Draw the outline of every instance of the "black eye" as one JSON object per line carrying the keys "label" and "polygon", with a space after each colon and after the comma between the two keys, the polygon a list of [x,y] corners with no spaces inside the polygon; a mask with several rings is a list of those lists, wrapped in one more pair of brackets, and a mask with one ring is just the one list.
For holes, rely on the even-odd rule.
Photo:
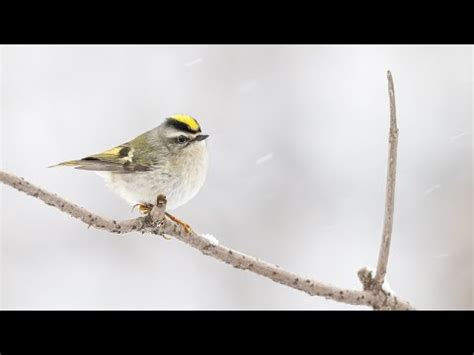
{"label": "black eye", "polygon": [[178,142],[176,143],[182,144],[187,143],[189,140],[189,138],[183,135],[179,136],[178,136],[176,140]]}

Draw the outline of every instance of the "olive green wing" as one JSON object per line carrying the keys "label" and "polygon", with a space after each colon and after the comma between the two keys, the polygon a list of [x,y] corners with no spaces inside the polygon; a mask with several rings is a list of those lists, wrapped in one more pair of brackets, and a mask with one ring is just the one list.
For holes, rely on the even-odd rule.
{"label": "olive green wing", "polygon": [[107,171],[117,173],[129,173],[152,170],[151,162],[145,163],[146,160],[141,157],[136,150],[127,143],[105,151],[101,153],[92,155],[79,160],[66,161],[53,166],[51,167],[60,166],[70,166],[80,170],[103,171]]}

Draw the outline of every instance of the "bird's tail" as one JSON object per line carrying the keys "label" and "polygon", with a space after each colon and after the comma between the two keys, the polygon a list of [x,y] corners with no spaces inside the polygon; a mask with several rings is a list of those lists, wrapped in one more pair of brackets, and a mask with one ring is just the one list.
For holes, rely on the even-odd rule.
{"label": "bird's tail", "polygon": [[91,156],[78,160],[74,160],[62,162],[61,163],[50,166],[49,167],[67,166],[72,167],[76,169],[94,171],[105,171],[122,173],[125,172],[131,172],[128,170],[124,170],[123,164],[116,162],[111,162],[105,161]]}
{"label": "bird's tail", "polygon": [[50,168],[54,167],[65,166],[76,167],[84,164],[84,161],[80,160],[74,160],[70,161],[67,161],[56,164],[47,167]]}

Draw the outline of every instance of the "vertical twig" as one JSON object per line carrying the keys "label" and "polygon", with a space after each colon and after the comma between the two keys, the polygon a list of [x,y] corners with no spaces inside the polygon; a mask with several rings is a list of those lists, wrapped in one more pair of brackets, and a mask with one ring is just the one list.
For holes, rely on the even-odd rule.
{"label": "vertical twig", "polygon": [[390,71],[387,71],[388,87],[390,106],[390,122],[389,143],[388,166],[386,189],[386,194],[384,220],[383,233],[377,266],[376,274],[374,280],[380,287],[383,283],[386,273],[390,247],[393,223],[394,205],[395,192],[396,172],[397,155],[398,135],[398,131],[396,119],[396,110],[394,86],[392,76]]}

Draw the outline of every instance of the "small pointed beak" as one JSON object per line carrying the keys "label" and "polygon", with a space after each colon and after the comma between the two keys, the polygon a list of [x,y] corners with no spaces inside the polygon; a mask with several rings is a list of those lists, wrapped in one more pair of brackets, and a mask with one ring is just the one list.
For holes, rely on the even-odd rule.
{"label": "small pointed beak", "polygon": [[209,137],[209,135],[199,135],[197,136],[196,136],[194,140],[197,141],[202,141]]}

